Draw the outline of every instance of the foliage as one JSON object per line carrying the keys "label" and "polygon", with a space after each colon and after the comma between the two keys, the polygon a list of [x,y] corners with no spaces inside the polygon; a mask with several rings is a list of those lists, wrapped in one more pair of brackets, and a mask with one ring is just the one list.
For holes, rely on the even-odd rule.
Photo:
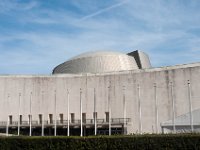
{"label": "foliage", "polygon": [[77,150],[75,149],[82,150],[103,150],[105,149],[110,150],[114,149],[114,150],[145,149],[155,149],[153,150],[168,149],[200,149],[200,134],[147,134],[143,135],[135,135],[119,136],[121,135],[115,136],[101,136],[79,137],[59,137],[61,136],[53,137],[30,137],[26,136],[14,137],[0,137],[0,150],[23,150],[21,149],[28,150],[61,150],[59,149],[66,150]]}

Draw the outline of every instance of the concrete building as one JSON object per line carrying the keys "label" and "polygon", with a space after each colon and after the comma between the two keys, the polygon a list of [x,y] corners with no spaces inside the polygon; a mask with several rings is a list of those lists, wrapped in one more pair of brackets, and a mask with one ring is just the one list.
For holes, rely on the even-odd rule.
{"label": "concrete building", "polygon": [[152,68],[147,54],[140,51],[135,51],[127,54],[108,52],[93,52],[80,55],[67,61],[53,69],[53,75],[0,75],[0,127],[1,131],[7,134],[11,133],[15,134],[40,135],[78,135],[117,134],[150,133],[184,132],[199,131],[200,125],[200,83],[200,63],[196,63],[158,68]]}

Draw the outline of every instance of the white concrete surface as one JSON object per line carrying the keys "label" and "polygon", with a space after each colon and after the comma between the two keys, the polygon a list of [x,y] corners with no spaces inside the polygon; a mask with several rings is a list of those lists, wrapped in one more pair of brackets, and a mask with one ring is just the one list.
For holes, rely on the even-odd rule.
{"label": "white concrete surface", "polygon": [[[32,91],[32,102],[31,104],[32,120],[39,120],[39,114],[43,114],[46,121],[49,114],[53,114],[53,118],[55,119],[54,112],[55,114],[55,97],[54,92],[56,89],[56,118],[59,119],[59,114],[64,114],[64,120],[67,120],[67,90],[69,90],[69,113],[75,113],[75,119],[80,119],[80,87],[82,90],[82,112],[86,114],[86,119],[93,119],[94,103],[94,87],[96,90],[96,106],[97,118],[105,118],[105,112],[109,112],[108,101],[108,95],[110,94],[112,115],[112,118],[124,118],[123,95],[123,86],[125,87],[126,109],[126,117],[131,118],[131,122],[127,126],[127,133],[139,133],[139,123],[141,118],[142,130],[141,133],[148,133],[161,132],[160,123],[173,119],[172,94],[170,86],[171,81],[173,84],[174,111],[175,117],[190,112],[188,96],[188,79],[191,87],[191,101],[193,110],[200,108],[200,63],[195,63],[193,64],[183,65],[168,67],[118,72],[114,72],[99,74],[87,74],[71,75],[67,74],[47,75],[0,75],[0,121],[8,121],[8,115],[13,115],[13,121],[18,121],[19,105],[19,93],[21,93],[20,112],[24,121],[28,121],[28,116],[30,112],[30,94]],[[140,97],[141,117],[140,116],[138,96],[138,84],[140,87]],[[155,91],[154,86],[156,82],[156,97],[157,101],[155,104]],[[158,121],[158,129],[156,129],[157,125],[156,125]],[[110,85],[110,93],[108,89]]]}

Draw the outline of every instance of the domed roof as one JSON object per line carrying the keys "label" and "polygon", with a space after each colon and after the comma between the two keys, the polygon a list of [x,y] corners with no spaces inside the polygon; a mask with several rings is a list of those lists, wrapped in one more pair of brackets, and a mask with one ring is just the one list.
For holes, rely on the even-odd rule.
{"label": "domed roof", "polygon": [[75,57],[74,57],[63,63],[54,68],[53,73],[54,74],[66,73],[69,74],[88,73],[101,73],[117,71],[129,70],[138,69],[138,67],[134,57],[118,52],[108,51],[92,51],[94,52],[90,52],[84,53]]}
{"label": "domed roof", "polygon": [[83,53],[72,58],[69,60],[76,59],[87,57],[95,57],[99,56],[112,55],[127,55],[119,52],[109,51],[91,51],[89,52]]}

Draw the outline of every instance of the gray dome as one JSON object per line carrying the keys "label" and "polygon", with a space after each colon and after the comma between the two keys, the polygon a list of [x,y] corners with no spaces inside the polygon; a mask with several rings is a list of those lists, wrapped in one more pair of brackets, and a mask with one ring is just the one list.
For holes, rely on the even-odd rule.
{"label": "gray dome", "polygon": [[67,73],[69,74],[88,73],[102,73],[109,72],[120,71],[129,70],[138,69],[138,67],[134,57],[130,56],[127,55],[122,53],[109,51],[95,51],[97,52],[92,52],[84,53],[75,57],[74,57],[67,61],[59,65],[53,70],[53,74]]}

